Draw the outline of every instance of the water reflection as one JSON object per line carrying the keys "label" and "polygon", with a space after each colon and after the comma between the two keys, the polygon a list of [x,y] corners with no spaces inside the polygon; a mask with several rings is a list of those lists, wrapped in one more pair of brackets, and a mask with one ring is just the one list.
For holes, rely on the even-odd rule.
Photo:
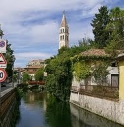
{"label": "water reflection", "polygon": [[56,99],[55,97],[51,96],[52,97],[48,97],[47,100],[47,109],[45,114],[47,123],[51,126],[49,127],[72,127],[71,122],[70,112],[69,108],[69,104],[65,103],[62,102]]}
{"label": "water reflection", "polygon": [[73,127],[123,127],[120,125],[115,123],[104,118],[99,116],[87,111],[77,107],[78,106],[76,106],[72,104],[70,104],[71,115],[72,121],[71,119]]}
{"label": "water reflection", "polygon": [[64,103],[56,99],[56,98],[49,94],[42,93],[27,92],[29,93],[25,93],[22,100],[21,101],[20,110],[20,114],[21,116],[19,121],[16,125],[16,127],[121,127],[121,126],[105,119],[103,119],[103,118],[86,111],[79,108],[71,104]]}
{"label": "water reflection", "polygon": [[49,127],[46,122],[45,119],[44,115],[45,116],[46,105],[44,104],[45,100],[45,98],[44,93],[37,93],[27,92],[29,93],[25,93],[22,100],[21,101],[20,111],[21,113],[21,118],[19,122],[16,126],[17,127]]}

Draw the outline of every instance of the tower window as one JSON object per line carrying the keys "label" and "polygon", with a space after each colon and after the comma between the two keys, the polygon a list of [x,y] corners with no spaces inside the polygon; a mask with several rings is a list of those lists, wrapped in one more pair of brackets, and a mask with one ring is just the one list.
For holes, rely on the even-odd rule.
{"label": "tower window", "polygon": [[63,36],[63,41],[64,39],[64,34]]}
{"label": "tower window", "polygon": [[62,36],[60,36],[60,40],[62,40]]}

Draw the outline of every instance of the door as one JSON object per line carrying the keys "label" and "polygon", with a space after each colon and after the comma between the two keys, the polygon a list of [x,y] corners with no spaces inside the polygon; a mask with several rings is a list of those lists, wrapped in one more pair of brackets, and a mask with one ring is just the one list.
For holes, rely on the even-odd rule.
{"label": "door", "polygon": [[119,85],[119,74],[111,74],[111,86],[118,87]]}

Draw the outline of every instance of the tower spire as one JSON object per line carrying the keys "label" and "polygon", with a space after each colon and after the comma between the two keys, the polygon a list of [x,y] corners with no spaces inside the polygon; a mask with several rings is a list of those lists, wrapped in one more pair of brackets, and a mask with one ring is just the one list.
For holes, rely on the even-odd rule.
{"label": "tower spire", "polygon": [[63,14],[60,26],[59,40],[59,49],[63,47],[69,47],[69,29],[66,18],[65,13],[65,11],[63,11]]}
{"label": "tower spire", "polygon": [[63,27],[68,26],[65,14],[65,10],[64,9],[63,14],[61,23],[61,27]]}
{"label": "tower spire", "polygon": [[63,12],[63,15],[65,15],[65,9]]}

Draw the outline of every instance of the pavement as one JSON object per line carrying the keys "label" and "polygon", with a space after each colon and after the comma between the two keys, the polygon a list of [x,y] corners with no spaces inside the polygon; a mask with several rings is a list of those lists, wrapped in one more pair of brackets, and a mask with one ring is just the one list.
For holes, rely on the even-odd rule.
{"label": "pavement", "polygon": [[[8,92],[12,90],[13,88],[12,83],[8,83],[7,85],[6,83],[6,86],[1,87],[1,94],[0,92],[1,96],[1,97],[7,93]],[[14,83],[14,87],[15,87],[17,83]]]}
{"label": "pavement", "polygon": [[8,83],[8,84],[5,85],[7,86],[2,86],[1,88],[1,92],[7,89],[12,88],[12,83]]}

